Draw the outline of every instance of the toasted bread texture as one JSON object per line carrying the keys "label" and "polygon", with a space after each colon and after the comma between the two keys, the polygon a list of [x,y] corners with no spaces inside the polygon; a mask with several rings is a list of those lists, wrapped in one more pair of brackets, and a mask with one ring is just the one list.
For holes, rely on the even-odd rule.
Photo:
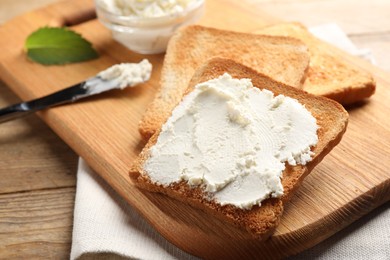
{"label": "toasted bread texture", "polygon": [[192,25],[184,28],[178,31],[171,39],[168,45],[163,65],[160,82],[160,88],[154,100],[149,106],[140,123],[139,128],[141,135],[146,139],[150,138],[155,131],[160,128],[162,123],[167,119],[171,110],[180,100],[189,83],[191,78],[198,67],[207,60],[216,56],[224,58],[232,59],[254,69],[283,83],[296,87],[301,87],[309,64],[309,54],[306,46],[300,41],[296,39],[288,37],[284,37],[266,36],[220,30],[196,25]]}
{"label": "toasted bread texture", "polygon": [[310,55],[310,64],[306,79],[303,85],[304,90],[315,95],[325,96],[345,105],[354,103],[367,98],[374,94],[376,86],[374,79],[369,73],[364,71],[350,62],[345,62],[345,56],[349,55],[336,47],[320,40],[313,35],[302,25],[298,23],[283,23],[267,27],[255,33],[270,35],[287,36],[299,39],[308,46]]}
{"label": "toasted bread texture", "polygon": [[191,92],[196,84],[216,78],[225,73],[229,73],[234,78],[250,78],[254,86],[263,89],[268,89],[276,95],[282,94],[296,99],[307,108],[316,119],[319,127],[317,131],[318,143],[312,150],[314,154],[311,161],[304,165],[291,166],[287,165],[283,173],[282,183],[284,190],[284,195],[280,198],[265,199],[260,207],[256,205],[249,210],[242,209],[229,205],[222,206],[213,201],[205,199],[205,195],[201,188],[191,187],[184,181],[167,186],[162,186],[155,183],[150,179],[143,166],[150,155],[150,150],[157,141],[160,130],[155,133],[150,139],[134,164],[130,175],[134,180],[137,186],[150,191],[162,193],[191,205],[234,225],[246,230],[258,239],[265,239],[272,234],[279,222],[283,211],[284,205],[306,176],[341,139],[346,129],[348,121],[348,114],[340,104],[330,99],[309,94],[301,90],[276,81],[232,60],[216,58],[210,60],[197,70],[185,93]]}

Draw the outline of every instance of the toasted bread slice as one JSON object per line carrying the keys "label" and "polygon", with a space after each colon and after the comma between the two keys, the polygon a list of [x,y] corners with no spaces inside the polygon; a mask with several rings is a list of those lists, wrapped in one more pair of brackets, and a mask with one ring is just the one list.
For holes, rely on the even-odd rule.
{"label": "toasted bread slice", "polygon": [[159,129],[150,139],[134,164],[130,175],[134,180],[137,186],[153,192],[160,192],[203,210],[223,220],[234,224],[246,230],[255,237],[259,239],[265,239],[273,232],[278,224],[285,204],[306,176],[341,139],[346,129],[348,120],[348,114],[340,104],[330,99],[309,94],[301,90],[276,81],[245,66],[230,60],[218,58],[214,58],[198,69],[191,81],[186,93],[190,93],[196,84],[218,77],[226,72],[234,78],[251,78],[254,87],[271,90],[275,95],[281,94],[296,99],[307,108],[316,119],[319,127],[317,131],[318,143],[312,150],[314,154],[311,161],[305,165],[287,166],[283,173],[282,183],[284,190],[284,195],[278,199],[273,198],[264,200],[261,206],[255,206],[248,210],[238,208],[231,205],[222,206],[212,201],[206,200],[202,188],[192,188],[184,181],[168,186],[162,186],[152,182],[144,168],[144,164],[150,155],[150,150],[157,141],[160,131]]}
{"label": "toasted bread slice", "polygon": [[262,36],[253,34],[241,33],[221,30],[194,25],[179,30],[170,40],[165,57],[161,74],[160,87],[155,99],[148,108],[139,126],[140,134],[147,140],[161,125],[167,118],[171,110],[180,100],[187,86],[197,67],[210,58],[217,56],[232,59],[254,69],[283,83],[296,87],[300,87],[303,82],[305,74],[309,64],[309,56],[307,48],[301,41],[287,37]]}
{"label": "toasted bread slice", "polygon": [[351,63],[345,62],[343,56],[348,55],[336,47],[320,40],[313,35],[302,25],[298,23],[283,23],[267,27],[255,33],[270,35],[287,36],[299,39],[308,46],[310,54],[310,64],[306,79],[303,85],[304,90],[315,95],[319,95],[327,97],[337,101],[344,105],[354,103],[369,97],[374,94],[376,85],[374,79],[369,73],[364,71]]}

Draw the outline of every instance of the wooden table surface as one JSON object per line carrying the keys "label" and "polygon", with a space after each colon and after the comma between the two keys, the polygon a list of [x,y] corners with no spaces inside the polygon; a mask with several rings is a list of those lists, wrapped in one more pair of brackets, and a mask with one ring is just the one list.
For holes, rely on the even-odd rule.
{"label": "wooden table surface", "polygon": [[[69,258],[72,230],[72,224],[78,156],[36,116],[26,118],[0,125],[0,259],[22,258],[27,259],[65,259]],[[359,48],[368,48],[372,50],[378,66],[390,73],[390,1],[373,0],[369,1],[333,0],[289,0],[283,1],[261,0],[245,0],[250,4],[275,16],[290,21],[299,21],[308,26],[312,26],[332,22],[337,23],[348,35]],[[17,15],[35,8],[42,6],[57,0],[36,0],[32,1],[14,0],[0,0],[0,24]],[[0,82],[0,107],[20,101],[7,87],[4,83]],[[380,212],[390,209],[390,202],[378,209],[365,218],[371,218]],[[359,223],[354,224],[358,228]]]}

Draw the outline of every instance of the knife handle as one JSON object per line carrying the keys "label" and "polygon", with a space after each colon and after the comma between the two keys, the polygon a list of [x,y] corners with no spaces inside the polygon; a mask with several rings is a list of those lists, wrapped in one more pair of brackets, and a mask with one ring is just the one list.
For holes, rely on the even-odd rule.
{"label": "knife handle", "polygon": [[83,86],[87,83],[83,82],[53,93],[43,97],[13,105],[0,109],[0,123],[6,122],[15,119],[28,115],[34,112],[55,106],[71,102],[84,97],[87,96],[88,89]]}
{"label": "knife handle", "polygon": [[36,111],[34,110],[29,108],[28,104],[26,102],[22,102],[24,103],[21,103],[9,106],[2,109],[0,109],[0,123],[6,122],[14,119],[19,118],[32,113]]}
{"label": "knife handle", "polygon": [[83,82],[76,84],[72,86],[42,97],[25,102],[20,103],[16,104],[0,109],[0,123],[6,122],[32,113],[38,111],[48,108],[68,103],[74,102],[80,99],[105,92],[110,90],[119,88],[120,87],[119,83],[121,83],[116,79],[105,80],[98,76],[89,79]]}

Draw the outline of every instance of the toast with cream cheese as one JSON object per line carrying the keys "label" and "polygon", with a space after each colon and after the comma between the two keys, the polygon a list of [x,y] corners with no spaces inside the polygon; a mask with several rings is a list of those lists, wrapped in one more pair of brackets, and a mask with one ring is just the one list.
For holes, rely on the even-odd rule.
{"label": "toast with cream cheese", "polygon": [[[348,121],[348,113],[340,104],[328,98],[312,95],[302,90],[279,82],[232,60],[217,58],[213,58],[198,69],[195,73],[179,104],[170,111],[171,115],[161,128],[151,137],[135,162],[130,173],[137,186],[148,191],[162,193],[200,209],[222,220],[246,230],[258,239],[265,239],[271,235],[279,223],[284,207],[294,192],[304,179],[312,170],[340,141],[346,129]],[[178,150],[187,147],[185,137],[178,137],[174,143],[165,130],[170,127],[172,131],[187,133],[194,130],[188,122],[181,121],[173,127],[168,124],[172,118],[177,117],[177,111],[190,102],[188,98],[204,83],[220,77],[226,73],[234,79],[250,79],[253,85],[253,89],[257,88],[276,97],[283,97],[267,108],[272,111],[277,110],[283,100],[287,98],[295,100],[300,106],[305,108],[315,120],[317,127],[315,131],[317,139],[315,143],[308,141],[308,135],[312,135],[312,130],[306,134],[295,133],[284,146],[288,146],[292,143],[298,146],[303,143],[308,142],[309,150],[304,151],[305,157],[284,160],[281,175],[276,179],[280,181],[283,190],[282,194],[270,193],[260,201],[247,205],[236,204],[234,196],[232,201],[227,203],[220,203],[219,198],[213,197],[215,189],[222,184],[217,181],[215,186],[210,186],[211,181],[206,181],[195,175],[207,168],[214,169],[216,180],[225,168],[212,168],[216,166],[223,166],[221,162],[237,160],[234,149],[243,149],[233,144],[241,142],[240,133],[235,135],[240,141],[232,142],[223,134],[210,141],[214,147],[206,147],[206,151],[212,150],[217,151],[217,156],[213,153],[200,153],[195,149],[192,154],[183,150],[181,154],[185,160],[178,160]],[[230,106],[235,99],[232,99],[220,106],[226,106],[228,117],[222,114],[223,122],[234,121],[233,130],[240,131],[251,126],[250,115],[246,116],[245,109]],[[188,158],[195,159],[204,156],[213,156],[212,160],[202,158],[209,163],[200,167],[181,169],[177,167]],[[261,128],[253,133],[260,137],[265,136],[264,145],[254,149],[261,152],[277,143],[278,135],[268,139],[267,128]],[[284,127],[292,127],[301,123],[299,118],[287,108],[291,115],[290,122],[287,126],[276,123],[270,126],[277,133]],[[217,119],[218,112],[211,117],[212,109],[209,113],[203,113],[202,120],[196,127],[200,129],[204,127],[211,127],[210,134],[214,129],[207,123]],[[239,157],[237,167],[249,167],[247,171],[243,173],[244,178],[258,173],[250,169],[253,160],[241,162]],[[166,147],[165,157],[150,167],[150,161],[157,156],[156,147]],[[191,109],[189,114],[199,118],[196,110],[215,103],[215,99],[206,96],[205,102],[202,106]],[[218,155],[218,150],[227,140],[233,148],[232,152]],[[202,141],[203,136],[195,136],[195,146],[208,145]],[[210,97],[217,96],[224,99],[227,95],[222,88]],[[181,173],[185,177],[170,182],[171,177]],[[238,156],[245,158],[252,158],[255,154],[249,152]],[[264,154],[272,158],[280,158],[280,153],[271,152],[274,154]],[[254,183],[252,187],[255,191],[263,186],[260,180],[260,184]],[[259,103],[252,105],[251,109],[255,109],[265,104]],[[238,191],[245,195],[248,190],[239,190],[241,184],[237,184]],[[265,186],[274,185],[275,178]],[[276,118],[284,118],[283,112]],[[240,104],[240,98],[236,104]],[[227,186],[220,189],[223,191]],[[268,173],[266,168],[266,178]]]}

